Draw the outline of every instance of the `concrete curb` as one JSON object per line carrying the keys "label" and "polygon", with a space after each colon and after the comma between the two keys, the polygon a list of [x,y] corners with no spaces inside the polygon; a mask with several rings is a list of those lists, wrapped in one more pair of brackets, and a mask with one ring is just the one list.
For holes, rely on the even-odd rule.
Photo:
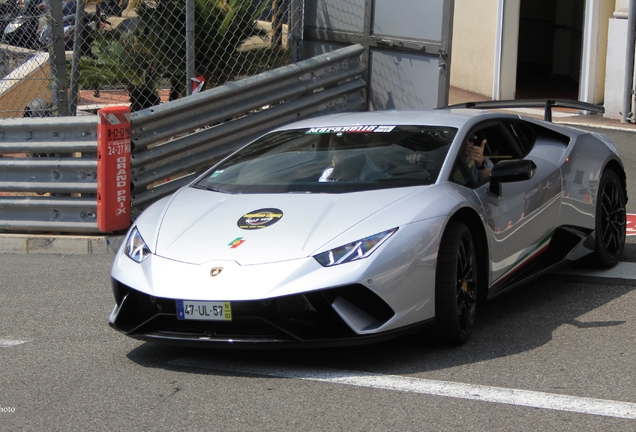
{"label": "concrete curb", "polygon": [[630,132],[636,132],[636,130],[633,124],[606,124],[590,122],[582,121],[576,121],[559,119],[552,121],[557,124],[574,127],[584,127],[602,129],[619,131]]}
{"label": "concrete curb", "polygon": [[115,255],[125,236],[94,236],[60,235],[20,234],[0,234],[0,254],[51,254],[74,255]]}

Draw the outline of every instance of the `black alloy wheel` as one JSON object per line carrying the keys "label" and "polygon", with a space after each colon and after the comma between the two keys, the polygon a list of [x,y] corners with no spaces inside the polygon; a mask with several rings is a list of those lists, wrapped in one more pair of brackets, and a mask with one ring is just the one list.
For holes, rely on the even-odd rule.
{"label": "black alloy wheel", "polygon": [[614,266],[620,259],[624,249],[626,233],[626,225],[625,192],[617,174],[612,170],[606,170],[601,177],[597,199],[596,224],[596,244],[593,256],[599,267],[608,268]]}
{"label": "black alloy wheel", "polygon": [[450,222],[441,240],[436,271],[435,306],[436,314],[436,331],[435,338],[437,342],[448,345],[457,345],[465,343],[470,337],[475,320],[478,288],[477,277],[477,262],[473,237],[469,229],[465,224],[457,222]]}

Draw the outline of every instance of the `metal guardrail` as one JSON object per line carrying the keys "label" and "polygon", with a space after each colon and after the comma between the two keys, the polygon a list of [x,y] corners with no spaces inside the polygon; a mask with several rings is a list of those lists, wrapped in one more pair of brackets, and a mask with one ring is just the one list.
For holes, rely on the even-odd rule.
{"label": "metal guardrail", "polygon": [[0,121],[0,154],[21,153],[62,153],[85,152],[96,152],[96,143],[97,117],[63,117],[57,118],[39,117],[20,119],[9,119]]}
{"label": "metal guardrail", "polygon": [[[185,98],[131,114],[132,152],[132,204],[131,215],[133,219],[148,205],[191,181],[195,172],[202,167],[212,165],[266,131],[298,119],[335,112],[366,109],[365,84],[361,77],[365,69],[358,59],[365,49],[358,44]],[[97,117],[61,117],[0,120],[0,153],[12,157],[0,157],[0,231],[99,232],[96,220],[97,197]]]}
{"label": "metal guardrail", "polygon": [[97,117],[62,117],[58,118],[35,118],[6,120],[0,121],[0,154],[13,156],[0,158],[0,230],[17,231],[97,232],[96,216],[97,134]]}

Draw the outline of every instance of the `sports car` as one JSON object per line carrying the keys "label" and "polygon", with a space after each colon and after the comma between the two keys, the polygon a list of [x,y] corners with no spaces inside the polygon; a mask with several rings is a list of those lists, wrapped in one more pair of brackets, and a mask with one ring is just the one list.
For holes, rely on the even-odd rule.
{"label": "sports car", "polygon": [[[304,120],[279,128],[250,143],[206,171],[187,186],[153,204],[135,220],[117,254],[111,272],[115,304],[109,322],[112,327],[133,338],[163,343],[228,347],[297,347],[360,344],[413,333],[442,344],[463,344],[470,338],[479,304],[563,264],[579,261],[610,268],[620,260],[625,244],[626,177],[623,165],[614,145],[608,137],[504,111],[454,107],[439,110],[342,113]],[[477,159],[466,151],[469,142],[479,147]]]}

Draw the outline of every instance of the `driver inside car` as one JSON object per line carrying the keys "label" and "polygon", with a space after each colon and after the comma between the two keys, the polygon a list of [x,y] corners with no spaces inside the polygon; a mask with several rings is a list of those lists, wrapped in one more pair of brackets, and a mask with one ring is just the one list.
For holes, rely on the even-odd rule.
{"label": "driver inside car", "polygon": [[[470,134],[466,140],[461,150],[461,155],[464,159],[470,170],[473,178],[476,182],[490,177],[490,171],[494,165],[490,159],[484,157],[484,149],[487,143],[486,138],[482,139],[480,143],[476,145],[475,143],[479,141],[479,137],[474,134]],[[422,152],[414,152],[406,157],[409,163],[416,164],[423,158]]]}
{"label": "driver inside car", "polygon": [[344,149],[344,139],[342,134],[335,134],[330,137],[329,147],[332,160],[332,165],[324,170],[318,182],[355,181],[366,182],[375,180],[388,170],[389,166],[382,149]]}
{"label": "driver inside car", "polygon": [[478,145],[479,140],[478,136],[470,134],[462,148],[462,156],[464,157],[474,179],[474,180],[479,181],[490,177],[490,171],[494,164],[489,159],[484,157],[483,154],[487,141],[484,137]]}

